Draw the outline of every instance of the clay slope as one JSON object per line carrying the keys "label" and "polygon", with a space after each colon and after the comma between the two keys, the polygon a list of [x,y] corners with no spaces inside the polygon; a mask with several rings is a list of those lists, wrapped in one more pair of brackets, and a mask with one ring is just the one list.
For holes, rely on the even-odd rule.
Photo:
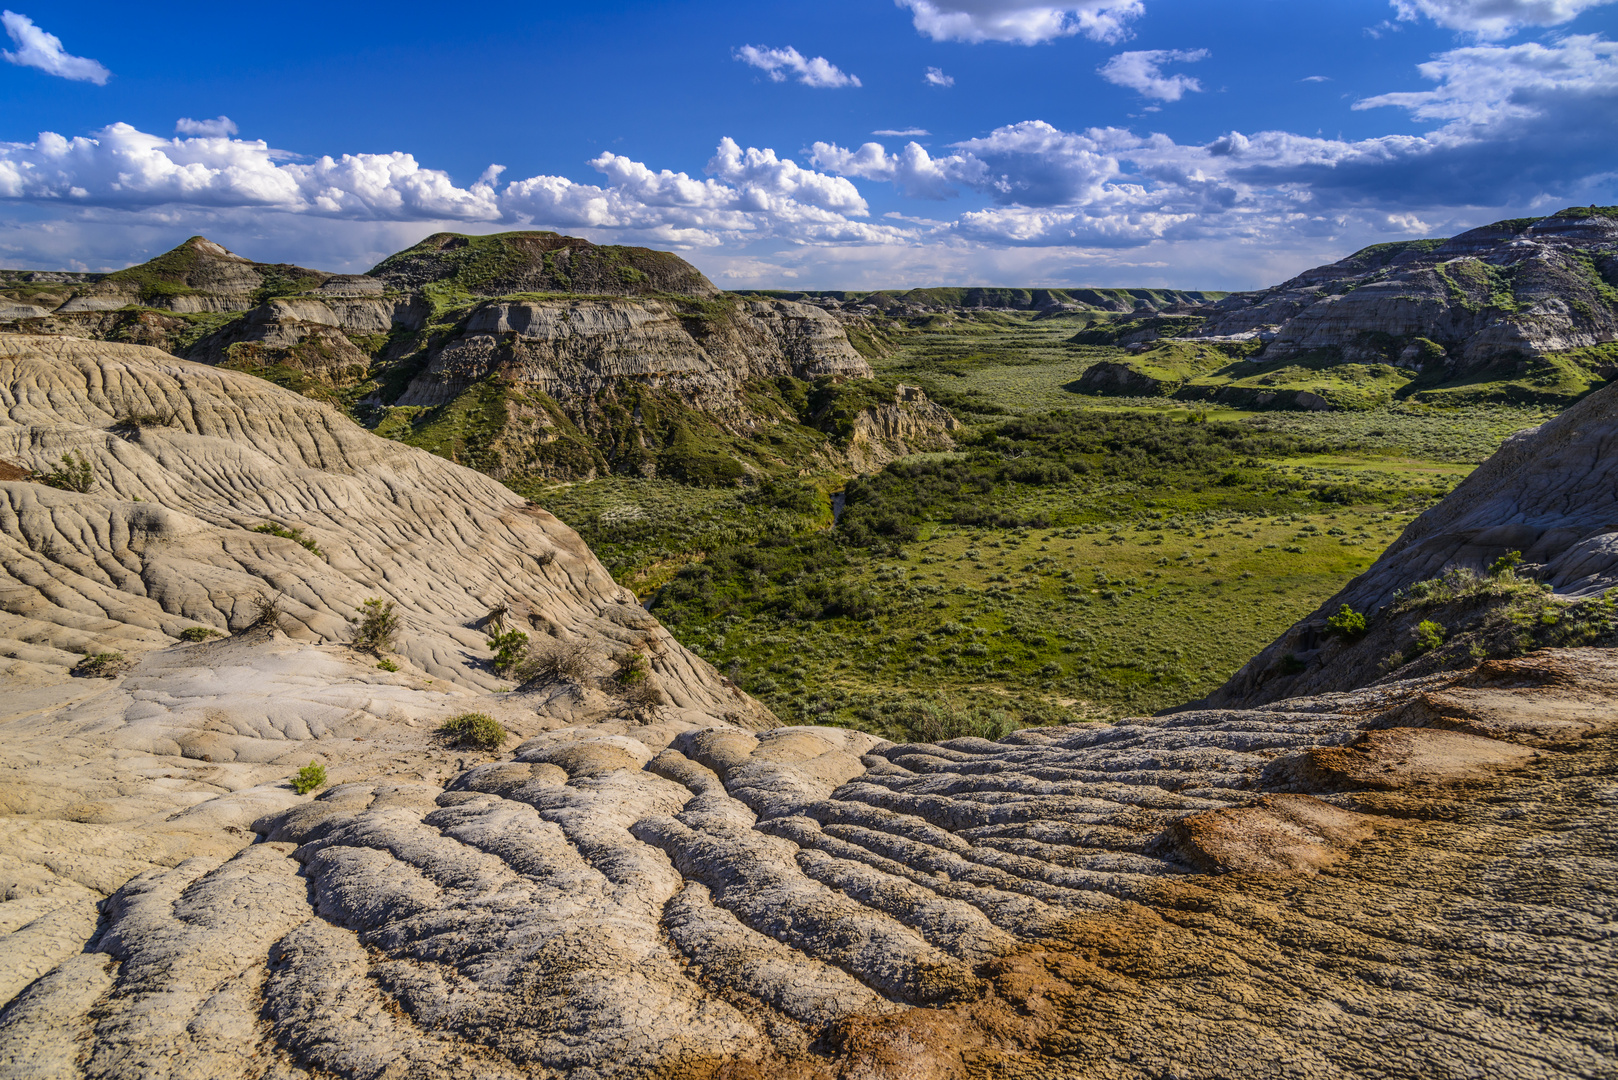
{"label": "clay slope", "polygon": [[1618,209],[1574,207],[1547,218],[1499,222],[1441,241],[1417,241],[1376,245],[1330,265],[1315,268],[1269,290],[1230,296],[1207,309],[1208,322],[1196,332],[1201,337],[1258,336],[1268,343],[1256,359],[1271,361],[1337,349],[1345,362],[1389,362],[1453,377],[1484,369],[1499,361],[1596,346],[1618,340]]}
{"label": "clay slope", "polygon": [[[646,639],[673,694],[694,708],[718,708],[732,698],[709,667],[677,646],[610,577],[571,530],[483,475],[367,433],[335,410],[250,376],[180,361],[151,349],[53,338],[0,337],[0,459],[45,474],[66,459],[88,460],[96,479],[87,494],[21,481],[0,483],[0,545],[7,574],[3,606],[9,657],[4,675],[13,683],[58,681],[81,653],[113,650],[134,653],[170,645],[190,626],[237,632],[251,623],[258,593],[281,597],[285,628],[297,641],[347,641],[347,622],[361,601],[374,596],[396,601],[405,622],[397,653],[422,673],[459,686],[489,689],[505,682],[488,670],[481,619],[500,603],[520,610],[529,630],[622,647]],[[306,541],[255,531],[266,526]]]}
{"label": "clay slope", "polygon": [[[1596,391],[1542,426],[1518,433],[1441,502],[1418,517],[1370,568],[1254,658],[1204,703],[1213,706],[1245,706],[1301,694],[1353,689],[1376,680],[1390,649],[1409,646],[1413,626],[1425,616],[1420,611],[1400,617],[1392,608],[1413,585],[1457,571],[1482,575],[1507,553],[1520,552],[1524,562],[1515,575],[1546,587],[1557,601],[1592,601],[1618,585],[1618,385]],[[1370,633],[1362,640],[1341,641],[1327,634],[1327,618],[1345,605],[1370,617]],[[1288,673],[1282,660],[1289,655],[1304,668]]]}

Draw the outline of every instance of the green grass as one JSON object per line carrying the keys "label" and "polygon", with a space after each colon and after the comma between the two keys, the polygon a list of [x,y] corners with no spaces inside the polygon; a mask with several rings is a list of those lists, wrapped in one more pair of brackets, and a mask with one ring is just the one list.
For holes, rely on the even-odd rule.
{"label": "green grass", "polygon": [[677,637],[792,722],[843,723],[906,738],[928,729],[985,731],[998,725],[1152,711],[1207,693],[1262,647],[1366,566],[1412,517],[1467,471],[1464,465],[1431,470],[1392,455],[1348,454],[1291,433],[1261,433],[1239,423],[1190,424],[1165,413],[1099,412],[1015,417],[977,430],[966,453],[917,455],[847,488],[848,507],[837,529],[827,529],[825,496],[803,485],[775,485],[771,492],[693,491],[662,481],[610,480],[533,492],[535,499],[580,531],[619,581],[637,592]]}

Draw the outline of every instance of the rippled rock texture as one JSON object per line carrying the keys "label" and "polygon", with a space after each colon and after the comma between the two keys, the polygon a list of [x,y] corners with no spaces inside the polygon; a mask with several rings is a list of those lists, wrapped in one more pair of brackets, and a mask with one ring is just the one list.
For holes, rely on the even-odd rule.
{"label": "rippled rock texture", "polygon": [[[0,943],[37,959],[12,977],[0,1028],[0,1076],[924,1077],[1013,1076],[1611,1076],[1614,868],[1618,847],[1612,712],[1570,728],[1559,711],[1568,700],[1618,691],[1618,667],[1609,651],[1538,656],[1445,679],[1274,707],[1021,732],[1005,740],[902,746],[835,729],[569,725],[534,734],[511,755],[431,778],[399,729],[376,733],[411,770],[355,760],[348,769],[373,773],[257,818],[249,847],[177,852],[116,888],[97,925],[89,887],[74,912],[23,925]],[[1424,707],[1483,702],[1510,723],[1469,729]]]}

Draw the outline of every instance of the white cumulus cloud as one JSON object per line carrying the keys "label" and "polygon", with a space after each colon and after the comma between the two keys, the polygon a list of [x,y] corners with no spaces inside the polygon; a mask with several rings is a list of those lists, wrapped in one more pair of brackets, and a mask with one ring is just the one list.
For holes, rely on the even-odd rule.
{"label": "white cumulus cloud", "polygon": [[1187,92],[1199,92],[1203,89],[1196,78],[1181,74],[1165,76],[1161,69],[1164,64],[1197,62],[1210,55],[1206,49],[1191,50],[1155,50],[1131,51],[1117,54],[1096,70],[1108,82],[1134,90],[1145,97],[1163,101],[1177,101]]}
{"label": "white cumulus cloud", "polygon": [[1026,0],[894,0],[900,6],[911,10],[915,28],[935,41],[953,40],[974,43],[993,41],[1031,45],[1066,36],[1080,35],[1109,44],[1129,37],[1128,23],[1144,13],[1144,0],[1068,0],[1058,3],[1031,3]]}
{"label": "white cumulus cloud", "polygon": [[105,85],[112,73],[98,61],[66,53],[60,39],[36,26],[27,16],[6,10],[0,13],[0,23],[16,47],[16,51],[0,51],[0,55],[13,64],[35,68],[66,79]]}
{"label": "white cumulus cloud", "polygon": [[773,48],[746,45],[736,50],[734,58],[766,72],[772,81],[783,82],[794,75],[801,84],[816,88],[860,87],[861,83],[858,78],[841,70],[824,57],[806,58],[793,47]]}
{"label": "white cumulus cloud", "polygon": [[958,193],[953,184],[966,178],[967,163],[957,155],[942,159],[933,159],[926,149],[913,141],[892,155],[880,143],[868,142],[853,150],[818,141],[812,147],[811,162],[814,166],[840,175],[891,183],[903,194],[910,197],[942,200]]}
{"label": "white cumulus cloud", "polygon": [[1614,2],[1614,0],[1390,0],[1400,20],[1411,21],[1424,16],[1445,27],[1471,33],[1484,40],[1504,38],[1524,27],[1540,27],[1562,25],[1576,18],[1586,10]]}
{"label": "white cumulus cloud", "polygon": [[1505,121],[1529,119],[1541,114],[1549,97],[1611,100],[1618,92],[1618,44],[1595,35],[1573,35],[1550,45],[1529,43],[1513,46],[1480,45],[1451,51],[1417,67],[1423,76],[1439,84],[1434,90],[1382,94],[1356,102],[1352,108],[1361,110],[1384,106],[1404,107],[1420,119],[1449,121],[1456,126],[1488,127]]}
{"label": "white cumulus cloud", "polygon": [[880,129],[872,131],[870,134],[881,137],[900,137],[910,138],[930,136],[931,132],[927,129],[916,127],[901,129]]}
{"label": "white cumulus cloud", "polygon": [[948,88],[954,86],[955,78],[944,73],[940,68],[929,66],[922,80],[928,85],[941,88]]}
{"label": "white cumulus cloud", "polygon": [[212,137],[228,137],[238,134],[239,130],[238,126],[226,116],[222,115],[214,119],[200,120],[181,118],[176,122],[176,134],[181,135]]}
{"label": "white cumulus cloud", "polygon": [[869,206],[850,179],[803,166],[766,148],[745,148],[725,137],[708,163],[705,178],[651,167],[625,156],[605,152],[588,164],[604,177],[598,184],[577,183],[568,177],[540,175],[501,186],[499,166],[492,166],[470,186],[459,186],[446,172],[422,166],[410,153],[348,154],[306,160],[263,143],[220,134],[168,139],[116,123],[84,138],[43,132],[31,143],[0,143],[0,200],[73,214],[190,215],[250,210],[348,222],[439,222],[580,229],[673,246],[710,247],[767,237],[789,243],[889,243],[909,236],[903,228],[869,222]]}

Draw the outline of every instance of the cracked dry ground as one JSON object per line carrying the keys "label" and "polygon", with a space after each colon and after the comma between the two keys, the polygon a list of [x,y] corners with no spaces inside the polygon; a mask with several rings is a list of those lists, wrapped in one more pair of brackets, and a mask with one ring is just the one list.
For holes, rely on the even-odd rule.
{"label": "cracked dry ground", "polygon": [[448,782],[351,783],[255,823],[261,843],[136,876],[110,899],[95,943],[26,989],[0,1017],[3,1074],[117,1077],[1229,1077],[1614,1077],[1618,859],[1618,664],[1610,650],[1560,650],[1427,680],[1240,711],[1203,711],[1109,725],[1027,730],[1005,740],[898,746],[839,729],[690,727],[662,747],[605,727],[557,728]]}

